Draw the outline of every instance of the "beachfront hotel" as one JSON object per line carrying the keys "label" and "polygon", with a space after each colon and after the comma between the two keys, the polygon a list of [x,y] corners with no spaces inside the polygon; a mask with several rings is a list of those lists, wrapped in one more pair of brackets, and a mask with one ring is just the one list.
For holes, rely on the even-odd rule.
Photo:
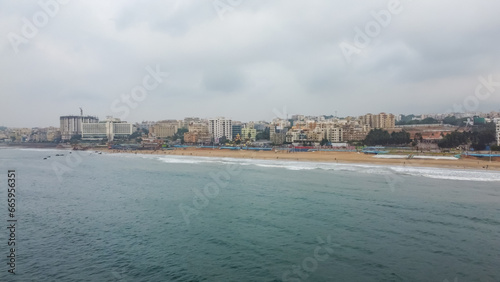
{"label": "beachfront hotel", "polygon": [[101,140],[105,138],[109,141],[113,141],[116,137],[121,138],[125,138],[129,136],[133,133],[133,124],[127,123],[117,118],[107,117],[108,120],[97,123],[82,123],[82,140]]}

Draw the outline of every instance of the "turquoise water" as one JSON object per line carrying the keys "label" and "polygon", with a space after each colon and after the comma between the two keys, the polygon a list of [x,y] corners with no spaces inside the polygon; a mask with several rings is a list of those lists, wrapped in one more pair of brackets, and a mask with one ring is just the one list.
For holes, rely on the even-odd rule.
{"label": "turquoise water", "polygon": [[17,183],[16,276],[7,273],[7,229],[0,230],[1,281],[447,281],[500,281],[500,174],[491,172],[328,164],[172,156],[109,155],[86,152],[71,154],[67,151],[0,149],[1,188],[0,207],[5,225],[7,218],[7,169],[16,169]]}

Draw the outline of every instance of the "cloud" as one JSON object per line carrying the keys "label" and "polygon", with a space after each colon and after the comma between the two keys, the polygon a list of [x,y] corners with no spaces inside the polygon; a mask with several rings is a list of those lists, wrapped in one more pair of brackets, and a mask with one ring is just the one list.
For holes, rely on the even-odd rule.
{"label": "cloud", "polygon": [[[366,112],[423,113],[445,111],[474,92],[478,76],[495,75],[500,81],[500,55],[498,51],[500,19],[496,14],[500,7],[500,2],[483,0],[473,1],[400,1],[403,8],[359,54],[355,54],[351,63],[347,63],[338,44],[342,42],[353,43],[357,28],[364,29],[367,23],[374,20],[372,13],[387,9],[388,1],[328,1],[324,0],[300,1],[243,1],[224,14],[224,20],[220,19],[211,1],[119,1],[87,2],[74,0],[60,6],[59,10],[36,35],[20,45],[17,55],[7,35],[14,33],[22,36],[23,18],[33,22],[33,15],[44,10],[30,1],[0,2],[0,55],[2,59],[0,66],[0,125],[27,127],[57,125],[60,114],[80,113],[78,107],[83,106],[86,113],[102,117],[113,114],[110,107],[112,102],[141,83],[148,66],[158,66],[172,75],[149,94],[147,99],[128,116],[129,121],[179,119],[188,116],[211,117],[222,115],[242,121],[274,118],[273,109],[286,107],[290,113],[321,114],[360,115]],[[494,95],[480,105],[480,110],[499,110],[500,96]]]}

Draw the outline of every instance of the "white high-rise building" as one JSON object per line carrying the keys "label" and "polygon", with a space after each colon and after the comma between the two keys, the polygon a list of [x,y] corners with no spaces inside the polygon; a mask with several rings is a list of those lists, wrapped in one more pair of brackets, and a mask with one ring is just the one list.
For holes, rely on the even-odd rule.
{"label": "white high-rise building", "polygon": [[70,140],[74,136],[80,136],[82,133],[82,123],[98,123],[98,118],[93,116],[60,116],[60,126],[61,136],[62,140]]}
{"label": "white high-rise building", "polygon": [[496,125],[496,132],[497,146],[500,146],[500,122],[497,122]]}
{"label": "white high-rise building", "polygon": [[225,136],[227,140],[232,140],[233,136],[232,135],[232,120],[228,119],[226,119],[223,117],[218,117],[214,119],[209,119],[209,133],[213,136],[214,140],[215,143],[219,142],[219,139]]}

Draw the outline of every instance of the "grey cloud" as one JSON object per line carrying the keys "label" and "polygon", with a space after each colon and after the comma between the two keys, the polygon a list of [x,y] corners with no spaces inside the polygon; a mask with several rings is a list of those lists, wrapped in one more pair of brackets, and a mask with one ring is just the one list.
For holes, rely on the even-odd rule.
{"label": "grey cloud", "polygon": [[[27,43],[19,46],[19,53],[15,54],[7,36],[11,32],[22,34],[22,17],[30,18],[41,8],[31,1],[0,2],[0,58],[0,98],[9,103],[0,103],[0,125],[15,126],[57,126],[59,114],[77,113],[81,105],[87,113],[103,117],[113,114],[109,108],[113,101],[143,81],[146,66],[158,66],[172,75],[148,94],[148,98],[129,115],[130,121],[170,119],[188,116],[212,117],[222,115],[238,120],[273,119],[272,109],[284,107],[308,114],[331,114],[337,109],[341,115],[357,115],[366,112],[423,113],[448,109],[454,103],[459,103],[473,91],[479,76],[493,74],[500,80],[499,19],[500,2],[484,0],[473,1],[417,1],[401,0],[404,9],[359,55],[355,55],[352,64],[347,64],[339,47],[340,42],[353,42],[355,26],[361,28],[372,19],[371,12],[386,9],[388,0],[362,1],[329,1],[325,0],[299,1],[245,1],[225,13],[224,20],[220,19],[211,1],[120,1],[116,0],[95,2],[73,0],[66,5]],[[499,110],[500,97],[496,94],[480,107],[484,110]]]}

